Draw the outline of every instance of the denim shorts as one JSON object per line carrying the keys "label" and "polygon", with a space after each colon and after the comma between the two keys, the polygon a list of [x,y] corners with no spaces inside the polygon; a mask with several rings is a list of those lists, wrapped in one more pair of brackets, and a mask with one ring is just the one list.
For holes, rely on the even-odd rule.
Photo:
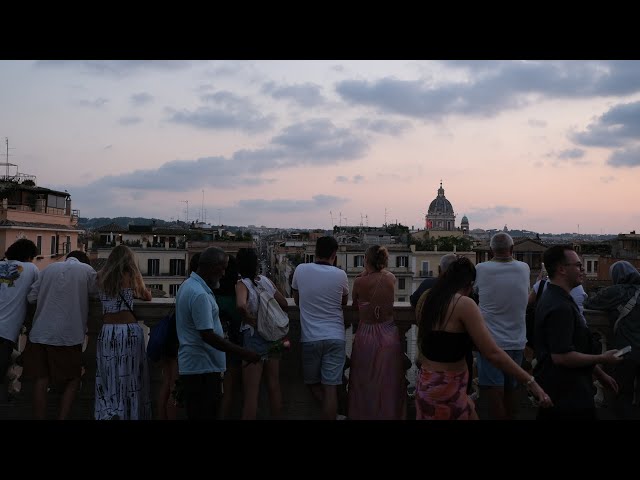
{"label": "denim shorts", "polygon": [[245,329],[247,330],[242,331],[242,340],[244,348],[255,352],[263,356],[267,354],[268,349],[273,342],[268,341],[258,334],[257,329],[253,329],[253,336],[250,329]]}
{"label": "denim shorts", "polygon": [[[517,388],[518,384],[517,380],[507,375],[500,369],[492,364],[480,354],[477,354],[477,360],[478,378],[480,386],[495,387],[502,387],[507,390],[511,390]],[[524,354],[524,350],[504,350],[514,361],[519,366],[521,366]]]}
{"label": "denim shorts", "polygon": [[346,350],[346,345],[344,340],[330,339],[332,340],[322,340],[302,343],[303,375],[305,384],[341,385],[343,382],[343,371],[345,362]]}

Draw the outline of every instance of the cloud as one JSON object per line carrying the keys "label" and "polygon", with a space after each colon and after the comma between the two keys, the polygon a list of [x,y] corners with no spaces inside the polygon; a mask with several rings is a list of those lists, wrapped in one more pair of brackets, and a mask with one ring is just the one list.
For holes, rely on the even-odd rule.
{"label": "cloud", "polygon": [[297,212],[311,210],[323,209],[329,207],[339,206],[347,202],[349,199],[328,195],[314,195],[311,200],[277,199],[270,200],[260,199],[256,199],[242,200],[237,203],[238,207],[252,211],[260,211],[264,212],[268,211],[277,212]]}
{"label": "cloud", "polygon": [[480,208],[473,208],[467,215],[470,221],[478,224],[482,224],[490,220],[500,218],[506,215],[519,215],[523,213],[522,209],[518,207],[511,207],[500,205],[494,207]]}
{"label": "cloud", "polygon": [[143,106],[152,102],[154,97],[148,93],[144,92],[131,95],[130,100],[134,107],[138,107]]}
{"label": "cloud", "polygon": [[325,100],[321,93],[321,87],[316,84],[309,83],[290,85],[277,86],[274,82],[268,82],[263,85],[262,89],[263,93],[269,94],[273,99],[287,99],[292,101],[303,107],[315,107],[324,103]]}
{"label": "cloud", "polygon": [[535,128],[542,128],[547,126],[547,122],[543,120],[535,119],[531,118],[529,119],[528,120],[528,125]]}
{"label": "cloud", "polygon": [[165,163],[156,169],[141,169],[125,173],[104,176],[87,185],[73,187],[76,193],[89,197],[93,191],[120,191],[124,189],[174,192],[187,191],[203,187],[213,187],[223,189],[229,189],[240,186],[256,186],[275,183],[276,179],[260,176],[279,169],[311,165],[328,165],[354,160],[363,156],[369,147],[367,143],[346,129],[336,127],[329,120],[321,119],[293,125],[285,129],[277,136],[273,138],[271,144],[262,149],[237,151],[229,157],[215,156],[203,157],[193,160],[175,160]]}
{"label": "cloud", "polygon": [[585,131],[570,133],[569,138],[576,143],[581,145],[610,148],[617,148],[609,157],[605,163],[615,168],[624,167],[633,167],[640,166],[640,101],[615,105],[586,127]]}
{"label": "cloud", "polygon": [[191,66],[192,62],[183,60],[173,61],[175,60],[44,60],[35,62],[36,68],[60,68],[80,70],[83,73],[98,75],[108,75],[120,77],[134,74],[145,71],[151,71],[170,72],[185,69]]}
{"label": "cloud", "polygon": [[359,118],[354,122],[357,127],[378,133],[391,135],[393,136],[397,136],[401,134],[412,126],[410,122],[405,120],[397,121],[382,119]]}
{"label": "cloud", "polygon": [[110,144],[106,146],[102,149],[105,150],[109,150],[113,148],[113,146],[114,145]]}
{"label": "cloud", "polygon": [[640,91],[640,62],[564,61],[527,61],[505,62],[486,61],[462,62],[441,62],[445,68],[461,69],[466,75],[435,85],[428,79],[409,80],[387,77],[375,80],[347,80],[336,83],[336,91],[347,103],[372,107],[383,113],[392,113],[425,120],[437,120],[447,115],[492,116],[504,111],[523,107],[543,99],[566,98],[581,98],[616,95],[628,95]]}
{"label": "cloud", "polygon": [[85,99],[76,101],[75,104],[81,107],[86,107],[91,108],[100,109],[106,105],[109,101],[108,99],[102,98],[96,98],[98,99],[91,100],[87,100]]}
{"label": "cloud", "polygon": [[351,180],[347,177],[345,176],[337,176],[335,180],[335,183],[352,183],[356,184],[361,183],[364,181],[365,177],[361,175],[354,175]]}
{"label": "cloud", "polygon": [[636,145],[634,146],[614,151],[610,157],[608,158],[607,163],[613,167],[636,167],[640,166],[640,145]]}
{"label": "cloud", "polygon": [[618,147],[625,146],[628,142],[637,140],[640,135],[640,102],[631,102],[633,103],[620,104],[613,107],[599,117],[582,132],[577,132],[570,134],[569,138],[576,143],[585,146],[608,147]]}
{"label": "cloud", "polygon": [[570,149],[564,150],[559,153],[558,152],[557,158],[564,160],[577,159],[584,157],[585,151],[581,149],[576,148],[574,149]]}
{"label": "cloud", "polygon": [[564,164],[569,163],[573,165],[587,165],[591,162],[584,160],[580,160],[585,156],[585,152],[583,149],[575,148],[573,149],[569,149],[563,150],[559,152],[553,151],[550,152],[545,155],[546,157],[555,159],[550,165],[554,167],[558,167]]}
{"label": "cloud", "polygon": [[128,116],[126,117],[121,117],[117,122],[121,125],[131,125],[136,124],[142,122],[142,118],[135,116]]}
{"label": "cloud", "polygon": [[247,99],[226,91],[222,91],[211,94],[200,95],[203,102],[216,104],[212,106],[202,106],[193,111],[186,110],[178,111],[167,109],[169,116],[168,120],[175,123],[188,125],[205,129],[236,129],[251,133],[261,132],[271,128],[275,120],[275,115],[264,115]]}

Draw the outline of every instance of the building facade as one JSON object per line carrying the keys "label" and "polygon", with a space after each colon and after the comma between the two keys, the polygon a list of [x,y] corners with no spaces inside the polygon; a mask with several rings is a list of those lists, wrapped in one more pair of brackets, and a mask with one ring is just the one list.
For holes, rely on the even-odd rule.
{"label": "building facade", "polygon": [[79,211],[72,209],[70,195],[67,191],[62,192],[36,186],[34,176],[21,174],[0,176],[0,256],[4,256],[6,249],[17,240],[24,238],[31,240],[36,244],[38,251],[34,264],[40,269],[63,258],[67,253],[82,247],[78,245],[78,235],[83,232],[77,227]]}

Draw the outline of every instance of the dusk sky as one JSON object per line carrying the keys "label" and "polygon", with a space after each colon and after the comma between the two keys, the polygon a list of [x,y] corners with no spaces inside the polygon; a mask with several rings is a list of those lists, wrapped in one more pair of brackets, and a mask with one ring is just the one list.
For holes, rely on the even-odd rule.
{"label": "dusk sky", "polygon": [[82,217],[136,216],[186,220],[195,220],[204,219],[212,224],[328,228],[342,220],[342,224],[379,226],[385,221],[423,228],[428,205],[435,197],[441,180],[457,216],[456,227],[465,213],[472,228],[528,229],[540,232],[620,233],[640,229],[638,182],[640,174],[640,62],[636,61],[133,61],[46,61],[0,61],[0,163],[6,161],[5,137],[9,139],[9,162],[18,165],[19,172],[35,175],[39,186],[68,191]]}

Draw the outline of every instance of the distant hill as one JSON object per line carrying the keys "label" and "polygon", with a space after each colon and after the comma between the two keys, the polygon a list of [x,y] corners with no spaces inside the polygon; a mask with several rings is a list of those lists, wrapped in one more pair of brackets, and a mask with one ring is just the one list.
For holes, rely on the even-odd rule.
{"label": "distant hill", "polygon": [[92,218],[80,217],[78,221],[79,227],[83,229],[90,230],[112,223],[114,223],[127,229],[128,225],[151,225],[155,219],[156,226],[166,226],[172,223],[159,219],[136,217],[117,217],[113,218],[107,217],[102,217]]}

